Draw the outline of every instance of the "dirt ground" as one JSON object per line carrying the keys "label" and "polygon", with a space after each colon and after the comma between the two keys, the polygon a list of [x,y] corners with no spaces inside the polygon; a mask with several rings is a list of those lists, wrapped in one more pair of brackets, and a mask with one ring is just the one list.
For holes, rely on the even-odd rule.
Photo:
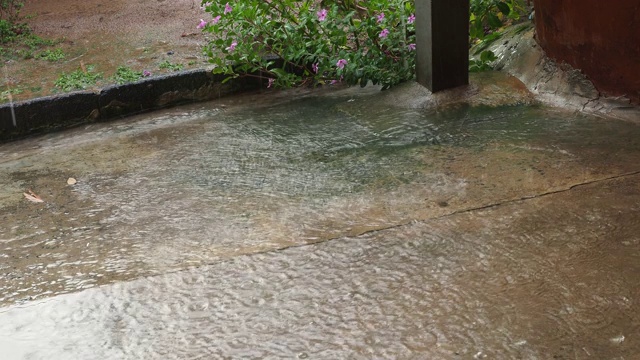
{"label": "dirt ground", "polygon": [[164,73],[172,70],[158,68],[163,61],[182,65],[184,69],[206,66],[207,61],[202,54],[202,47],[206,42],[205,37],[196,27],[200,19],[210,16],[201,9],[199,0],[26,0],[22,13],[26,21],[37,35],[43,38],[60,40],[59,44],[34,50],[34,55],[47,49],[61,49],[66,56],[62,61],[52,62],[35,58],[27,59],[21,58],[8,61],[0,83],[4,98],[2,102],[7,101],[6,91],[12,88],[13,100],[21,100],[60,93],[54,86],[55,80],[63,73],[70,72],[93,64],[95,72],[103,73],[103,79],[97,84],[96,89],[114,82],[109,79],[120,65],[139,71],[146,70],[154,74]]}

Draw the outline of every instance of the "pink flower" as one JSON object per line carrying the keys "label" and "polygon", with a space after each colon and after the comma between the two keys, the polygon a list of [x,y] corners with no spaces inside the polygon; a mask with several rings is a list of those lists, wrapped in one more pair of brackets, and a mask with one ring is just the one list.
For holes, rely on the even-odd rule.
{"label": "pink flower", "polygon": [[416,49],[416,44],[414,43],[409,44],[407,45],[409,50],[411,51]]}
{"label": "pink flower", "polygon": [[312,68],[313,72],[317,74],[318,72],[318,63],[314,63],[312,66]]}
{"label": "pink flower", "polygon": [[328,12],[326,9],[321,9],[321,10],[317,12],[317,16],[319,21],[324,21],[326,19]]}
{"label": "pink flower", "polygon": [[386,38],[388,36],[389,32],[389,30],[388,29],[384,29],[380,32],[379,37],[382,38]]}
{"label": "pink flower", "polygon": [[268,82],[267,88],[271,88],[273,84],[275,81],[275,79],[274,78],[270,78],[269,77]]}
{"label": "pink flower", "polygon": [[232,42],[230,46],[226,48],[227,51],[232,52],[234,51],[237,45],[237,42],[233,41],[235,42]]}
{"label": "pink flower", "polygon": [[336,65],[339,69],[343,69],[347,64],[347,60],[343,59],[341,59],[337,61]]}
{"label": "pink flower", "polygon": [[221,16],[220,15],[216,16],[215,18],[213,18],[211,22],[214,24],[217,24],[221,18]]}
{"label": "pink flower", "polygon": [[377,19],[377,23],[381,23],[383,20],[384,22],[385,14],[383,13],[381,13],[376,16]]}
{"label": "pink flower", "polygon": [[148,77],[152,75],[152,73],[150,71],[146,70],[145,69],[142,73],[143,78],[144,77]]}
{"label": "pink flower", "polygon": [[197,26],[198,29],[203,29],[207,24],[207,22],[202,19],[200,19],[200,23]]}
{"label": "pink flower", "polygon": [[410,25],[411,24],[415,21],[415,16],[416,15],[412,14],[408,17],[407,21]]}
{"label": "pink flower", "polygon": [[228,4],[230,3],[226,3],[224,11],[224,15],[225,14],[232,12],[232,7]]}

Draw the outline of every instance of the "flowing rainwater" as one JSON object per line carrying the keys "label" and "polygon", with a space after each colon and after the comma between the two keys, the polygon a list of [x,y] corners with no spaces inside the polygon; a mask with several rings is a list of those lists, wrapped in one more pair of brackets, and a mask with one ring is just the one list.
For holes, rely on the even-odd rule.
{"label": "flowing rainwater", "polygon": [[[600,119],[530,105],[496,106],[455,105],[436,111],[410,108],[399,99],[402,88],[388,92],[353,89],[240,97],[173,109],[106,124],[97,124],[0,146],[0,306],[0,351],[3,359],[208,359],[212,358],[407,359],[631,359],[640,352],[640,187],[640,128],[635,124]],[[27,187],[46,201],[35,205],[21,197]],[[65,182],[70,176],[79,180],[74,186]]]}

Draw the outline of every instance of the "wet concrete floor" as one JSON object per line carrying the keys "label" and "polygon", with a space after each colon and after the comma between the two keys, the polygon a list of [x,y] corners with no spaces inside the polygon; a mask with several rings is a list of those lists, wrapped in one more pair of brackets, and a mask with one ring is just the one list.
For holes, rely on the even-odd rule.
{"label": "wet concrete floor", "polygon": [[[640,128],[637,124],[590,117],[532,105],[491,106],[459,103],[435,111],[407,105],[402,88],[386,92],[369,89],[277,93],[220,100],[0,145],[0,307],[0,350],[3,359],[137,359],[238,358],[381,359],[634,359],[640,352]],[[22,194],[29,188],[45,201],[32,204]]]}

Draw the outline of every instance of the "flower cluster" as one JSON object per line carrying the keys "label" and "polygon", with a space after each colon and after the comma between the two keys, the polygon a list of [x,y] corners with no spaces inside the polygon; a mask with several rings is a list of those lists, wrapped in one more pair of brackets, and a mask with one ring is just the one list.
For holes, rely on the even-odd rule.
{"label": "flower cluster", "polygon": [[[203,29],[206,27],[207,23],[204,19],[200,19],[199,23],[196,28],[199,29]],[[211,24],[217,24],[223,16],[219,15],[218,15],[211,20]],[[225,15],[233,10],[229,3],[226,3],[224,13]],[[201,7],[201,9],[206,10],[206,7],[210,4],[208,3],[204,3]]]}
{"label": "flower cluster", "polygon": [[231,4],[226,0],[208,0],[203,2],[202,9],[211,14],[211,20],[199,19],[196,28],[212,34],[213,38],[204,50],[215,66],[214,73],[228,74],[231,78],[239,76],[259,76],[268,78],[267,87],[344,82],[363,86],[370,82],[388,87],[413,77],[415,64],[415,39],[413,5],[413,0],[370,0],[366,2],[323,1],[320,8],[316,0],[283,0],[275,1],[253,0],[236,0]]}

